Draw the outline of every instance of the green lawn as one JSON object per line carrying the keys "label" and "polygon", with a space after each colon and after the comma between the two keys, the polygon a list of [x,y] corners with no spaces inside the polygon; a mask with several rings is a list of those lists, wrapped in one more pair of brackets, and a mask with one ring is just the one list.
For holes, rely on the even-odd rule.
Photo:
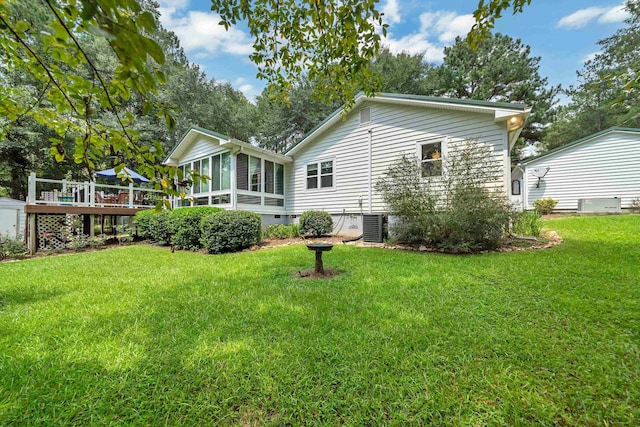
{"label": "green lawn", "polygon": [[456,425],[640,425],[640,215],[557,219],[545,224],[565,237],[565,244],[548,250],[460,256],[338,246],[324,256],[325,267],[339,269],[343,274],[325,281],[295,278],[293,273],[313,266],[313,254],[301,245],[237,254],[210,256],[139,245],[103,251],[0,264],[0,425],[108,424],[137,425],[376,425],[433,424]]}

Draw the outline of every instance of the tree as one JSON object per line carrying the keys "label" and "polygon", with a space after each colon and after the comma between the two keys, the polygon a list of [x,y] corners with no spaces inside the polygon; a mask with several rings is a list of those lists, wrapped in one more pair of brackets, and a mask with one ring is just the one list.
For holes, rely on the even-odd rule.
{"label": "tree", "polygon": [[411,54],[404,52],[393,54],[388,47],[383,47],[372,61],[370,68],[373,72],[382,76],[382,80],[379,90],[383,92],[422,95],[426,95],[434,91],[429,85],[430,81],[427,77],[432,67],[430,64],[424,61],[424,54]]}
{"label": "tree", "polygon": [[547,79],[539,75],[539,57],[530,57],[530,47],[522,43],[519,39],[515,40],[508,36],[497,33],[484,40],[475,50],[463,39],[458,37],[453,45],[444,49],[444,61],[442,65],[433,69],[429,76],[432,81],[434,95],[468,99],[526,104],[533,108],[517,147],[522,148],[526,144],[533,144],[540,140],[544,128],[551,120],[551,113],[559,88],[553,87],[549,88]]}
{"label": "tree", "polygon": [[640,53],[637,48],[640,43],[640,4],[627,3],[628,9],[631,14],[626,27],[620,29],[615,34],[600,41],[602,51],[591,60],[586,62],[577,75],[579,84],[564,91],[571,99],[570,103],[559,110],[559,119],[549,127],[543,140],[541,148],[547,150],[563,145],[613,126],[628,127],[640,127],[640,95],[637,90],[627,90],[623,75],[631,70],[640,69]]}
{"label": "tree", "polygon": [[[117,155],[120,160],[137,163],[141,173],[155,179],[168,192],[177,169],[158,165],[163,156],[162,142],[149,139],[157,132],[141,132],[135,118],[143,113],[154,113],[172,127],[176,124],[170,104],[153,97],[166,78],[161,66],[166,62],[162,47],[152,36],[157,28],[156,3],[143,0],[43,0],[43,2],[0,3],[0,118],[0,138],[25,115],[53,130],[51,152],[59,162],[69,157],[85,167],[89,176],[103,157]],[[352,0],[303,3],[292,0],[266,0],[255,3],[239,0],[212,0],[212,9],[220,14],[226,28],[244,19],[254,39],[254,52],[250,57],[258,66],[258,76],[266,79],[270,87],[285,100],[297,76],[305,69],[312,80],[326,79],[326,83],[313,93],[327,100],[352,100],[357,87],[371,93],[379,80],[367,68],[386,30],[373,0]],[[105,42],[114,61],[112,69],[104,73],[86,47],[98,39]],[[17,74],[33,81],[29,86],[17,87],[10,84],[7,74]],[[64,141],[71,137],[74,141],[73,151],[64,150]],[[29,15],[33,5],[43,19],[31,20]],[[224,87],[217,88],[228,97],[236,96]],[[156,124],[150,118],[145,124]],[[246,114],[250,108],[239,111]]]}

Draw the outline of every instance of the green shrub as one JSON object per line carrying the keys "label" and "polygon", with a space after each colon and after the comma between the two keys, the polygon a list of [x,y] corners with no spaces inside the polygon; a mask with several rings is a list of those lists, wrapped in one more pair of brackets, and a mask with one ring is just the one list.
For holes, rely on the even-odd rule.
{"label": "green shrub", "polygon": [[171,244],[177,249],[198,251],[202,246],[200,241],[201,235],[201,228],[202,218],[213,213],[220,212],[222,208],[203,206],[197,207],[188,207],[175,209],[169,215],[168,221],[169,225],[169,231],[171,235]]}
{"label": "green shrub", "polygon": [[541,229],[540,214],[537,210],[528,210],[530,211],[515,212],[513,220],[512,231],[515,235],[522,236],[532,236],[539,237]]}
{"label": "green shrub", "polygon": [[137,228],[137,232],[139,236],[153,240],[161,244],[169,244],[169,233],[170,235],[168,224],[169,211],[165,210],[157,211],[153,209],[141,211],[136,213],[135,218],[135,223]]}
{"label": "green shrub", "polygon": [[[468,140],[452,146],[446,162],[446,174],[423,177],[423,171],[414,156],[404,155],[388,169],[387,173],[376,183],[376,190],[382,194],[383,198],[395,220],[389,230],[394,238],[401,242],[430,245],[453,252],[467,252],[497,248],[502,243],[508,231],[512,213],[508,199],[499,186],[501,175],[490,148],[473,140]],[[497,183],[493,189],[488,183]]]}
{"label": "green shrub", "polygon": [[297,224],[284,225],[282,224],[272,224],[265,229],[262,233],[262,237],[264,238],[283,239],[299,237],[300,235],[300,226]]}
{"label": "green shrub", "polygon": [[551,198],[545,198],[543,199],[539,199],[534,201],[533,205],[536,210],[542,215],[551,213],[555,207],[557,205],[558,201]]}
{"label": "green shrub", "polygon": [[333,229],[333,221],[331,215],[324,211],[305,211],[300,217],[300,231],[302,234],[309,235],[316,237],[320,237],[331,233]]}
{"label": "green shrub", "polygon": [[201,229],[201,245],[210,253],[215,253],[236,252],[260,243],[261,226],[261,216],[255,213],[244,211],[221,211],[206,216],[202,218]]}
{"label": "green shrub", "polygon": [[17,239],[13,239],[7,236],[0,235],[0,259],[21,257],[22,255],[26,254],[27,250],[25,243],[21,240]]}

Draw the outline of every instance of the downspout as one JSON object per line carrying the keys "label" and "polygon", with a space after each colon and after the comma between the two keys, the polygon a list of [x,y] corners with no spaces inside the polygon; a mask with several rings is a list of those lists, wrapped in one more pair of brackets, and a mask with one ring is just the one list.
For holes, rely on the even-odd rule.
{"label": "downspout", "polygon": [[369,127],[368,132],[368,213],[371,214],[372,212],[372,135],[373,129]]}

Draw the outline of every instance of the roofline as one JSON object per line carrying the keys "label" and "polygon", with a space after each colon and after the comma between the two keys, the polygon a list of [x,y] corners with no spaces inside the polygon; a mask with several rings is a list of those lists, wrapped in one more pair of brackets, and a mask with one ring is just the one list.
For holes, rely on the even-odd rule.
{"label": "roofline", "polygon": [[[453,106],[463,106],[474,107],[480,110],[494,111],[499,110],[511,110],[515,113],[526,114],[525,120],[532,108],[522,104],[517,104],[466,99],[462,99],[416,95],[412,95],[388,93],[378,93],[372,97],[368,97],[361,91],[355,98],[351,111],[360,104],[366,101],[379,102],[389,101],[406,104],[421,105],[437,104]],[[336,122],[345,110],[344,105],[336,110],[310,131],[299,141],[287,150],[285,154],[290,155],[299,150],[302,146]]]}
{"label": "roofline", "polygon": [[256,152],[261,153],[266,156],[270,156],[272,159],[276,159],[285,163],[289,163],[293,161],[291,157],[260,147],[254,145],[238,139],[234,138],[203,128],[196,126],[191,126],[185,133],[169,155],[164,159],[163,164],[167,164],[176,151],[182,144],[190,133],[195,132],[221,140],[219,146],[226,146],[231,145],[246,149],[252,150]]}
{"label": "roofline", "polygon": [[632,133],[640,134],[640,128],[630,128],[616,127],[612,127],[596,133],[553,149],[548,151],[544,153],[519,162],[519,166],[520,165],[524,166],[570,148],[577,145],[584,143],[588,141],[613,132]]}
{"label": "roofline", "polygon": [[226,135],[215,132],[198,126],[192,125],[182,136],[179,141],[172,150],[165,158],[162,163],[166,164],[167,162],[179,147],[190,132],[195,131],[223,140],[231,140],[232,138]]}

